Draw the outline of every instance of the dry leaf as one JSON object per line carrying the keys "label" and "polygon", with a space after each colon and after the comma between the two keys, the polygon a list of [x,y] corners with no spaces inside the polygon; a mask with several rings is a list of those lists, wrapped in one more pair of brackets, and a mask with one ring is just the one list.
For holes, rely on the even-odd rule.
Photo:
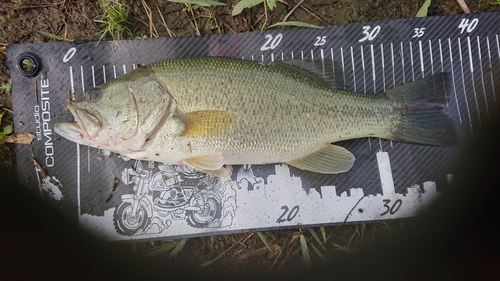
{"label": "dry leaf", "polygon": [[31,144],[31,142],[37,137],[33,134],[31,133],[17,133],[19,134],[15,134],[4,137],[5,138],[0,139],[0,143],[3,142],[9,143],[26,144]]}

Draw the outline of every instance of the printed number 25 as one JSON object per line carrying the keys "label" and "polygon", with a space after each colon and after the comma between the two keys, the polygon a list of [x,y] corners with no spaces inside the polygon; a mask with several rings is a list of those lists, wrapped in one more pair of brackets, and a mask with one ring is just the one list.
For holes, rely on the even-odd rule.
{"label": "printed number 25", "polygon": [[326,42],[327,36],[318,36],[317,35],[316,40],[314,44],[314,46],[321,46],[325,44]]}

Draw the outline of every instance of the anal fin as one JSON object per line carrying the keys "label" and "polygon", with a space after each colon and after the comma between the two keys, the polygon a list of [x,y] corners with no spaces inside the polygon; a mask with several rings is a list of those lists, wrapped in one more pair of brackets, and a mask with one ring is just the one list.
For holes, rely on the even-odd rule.
{"label": "anal fin", "polygon": [[327,144],[319,150],[303,157],[287,162],[290,165],[303,170],[306,170],[318,173],[329,174],[334,174],[346,172],[351,168],[354,162],[355,158],[347,149],[333,144]]}

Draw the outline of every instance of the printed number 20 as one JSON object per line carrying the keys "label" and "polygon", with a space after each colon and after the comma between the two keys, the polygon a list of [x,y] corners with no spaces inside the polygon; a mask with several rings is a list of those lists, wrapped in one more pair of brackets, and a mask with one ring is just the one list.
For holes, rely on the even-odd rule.
{"label": "printed number 20", "polygon": [[283,37],[284,36],[280,33],[274,37],[270,34],[266,34],[265,37],[265,39],[267,39],[263,46],[262,46],[260,50],[263,51],[265,51],[271,49],[275,49],[280,43]]}
{"label": "printed number 20", "polygon": [[[283,206],[280,208],[284,211],[283,212],[276,222],[279,223],[293,220],[298,213],[299,209],[299,207],[300,206],[296,205],[288,212],[289,210],[288,206]],[[285,215],[288,213],[288,216]],[[286,216],[286,219],[285,217]]]}

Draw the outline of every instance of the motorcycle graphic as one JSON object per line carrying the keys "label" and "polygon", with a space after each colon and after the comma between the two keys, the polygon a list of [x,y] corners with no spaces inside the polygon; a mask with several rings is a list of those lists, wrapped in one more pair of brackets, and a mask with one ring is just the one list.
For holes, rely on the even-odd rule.
{"label": "motorcycle graphic", "polygon": [[186,220],[189,225],[196,228],[217,227],[217,221],[220,225],[222,210],[222,202],[227,185],[232,185],[232,182],[224,182],[219,178],[202,173],[185,166],[167,166],[163,164],[158,164],[158,172],[153,172],[149,169],[144,169],[141,161],[136,161],[133,167],[122,171],[122,182],[127,185],[134,184],[134,194],[125,194],[121,196],[122,202],[114,211],[114,222],[115,228],[120,234],[129,236],[147,232],[148,228],[153,221],[166,222],[166,227],[170,226],[172,220]]}

